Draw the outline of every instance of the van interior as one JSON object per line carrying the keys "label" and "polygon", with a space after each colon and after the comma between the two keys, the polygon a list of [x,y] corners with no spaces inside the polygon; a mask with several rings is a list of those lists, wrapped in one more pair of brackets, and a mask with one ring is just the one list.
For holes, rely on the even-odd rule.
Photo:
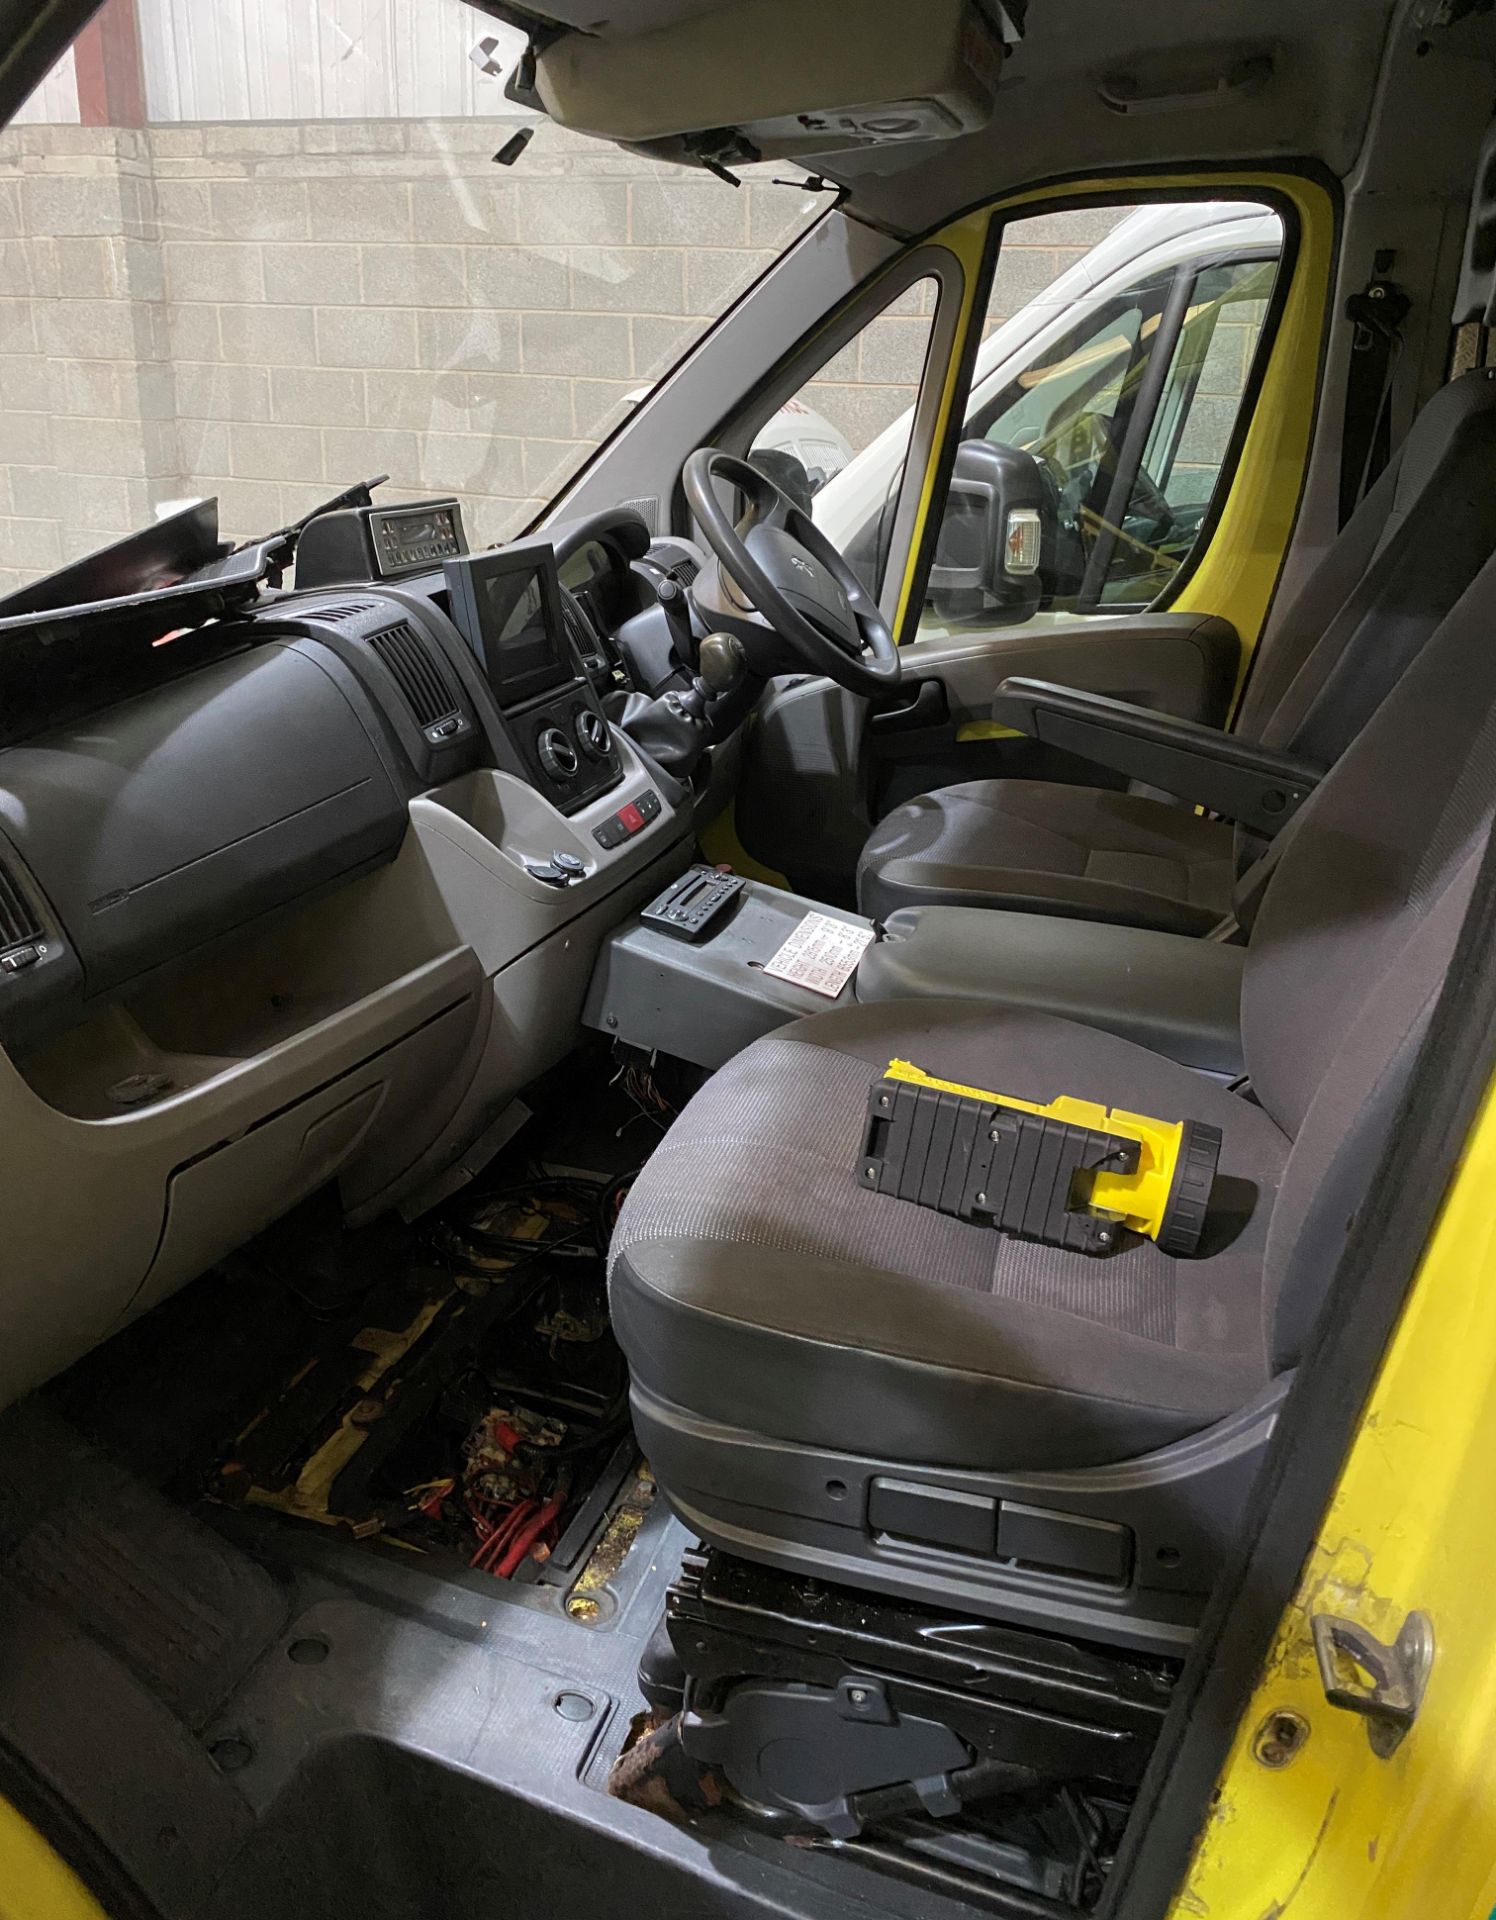
{"label": "van interior", "polygon": [[[1165,1761],[1232,1610],[1266,1465],[1293,1453],[1307,1377],[1344,1307],[1337,1285],[1452,971],[1496,805],[1496,359],[1496,27],[1488,0],[1125,7],[1104,0],[944,0],[924,8],[653,0],[599,18],[574,0],[485,4],[520,50],[504,84],[536,138],[498,156],[518,180],[556,134],[669,167],[729,200],[746,169],[793,169],[807,220],[511,538],[479,545],[455,496],[348,475],[308,512],[254,534],[194,497],[12,586],[0,604],[0,1789],[116,1916],[561,1914],[1063,1917],[1166,1910],[1212,1786]],[[815,381],[889,314],[919,343],[906,397],[858,444],[817,410]],[[90,9],[52,0],[0,56],[8,109],[24,98]],[[1033,299],[1002,292],[1031,220],[1084,236]],[[1184,1853],[1147,1850],[1169,1796],[1186,1803]]]}

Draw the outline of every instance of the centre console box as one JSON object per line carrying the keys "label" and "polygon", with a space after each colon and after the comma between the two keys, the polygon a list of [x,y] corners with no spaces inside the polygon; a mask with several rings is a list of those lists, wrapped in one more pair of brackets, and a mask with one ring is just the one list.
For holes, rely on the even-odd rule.
{"label": "centre console box", "polygon": [[645,1051],[659,1050],[708,1068],[716,1069],[757,1038],[802,1016],[855,1004],[855,973],[835,998],[765,973],[764,968],[808,914],[816,913],[860,929],[871,929],[863,917],[747,879],[719,906],[696,938],[689,938],[651,913],[660,901],[620,927],[603,943],[588,990],[583,1023]]}

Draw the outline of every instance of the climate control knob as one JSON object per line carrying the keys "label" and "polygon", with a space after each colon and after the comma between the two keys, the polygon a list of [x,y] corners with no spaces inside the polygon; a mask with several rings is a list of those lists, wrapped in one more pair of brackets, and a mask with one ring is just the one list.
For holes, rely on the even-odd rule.
{"label": "climate control knob", "polygon": [[588,757],[598,760],[606,760],[611,750],[611,735],[606,719],[593,709],[584,707],[578,711],[574,723],[574,730],[579,745]]}
{"label": "climate control knob", "polygon": [[543,769],[554,780],[565,782],[576,777],[580,763],[577,749],[559,727],[549,726],[540,733],[537,740],[537,751]]}

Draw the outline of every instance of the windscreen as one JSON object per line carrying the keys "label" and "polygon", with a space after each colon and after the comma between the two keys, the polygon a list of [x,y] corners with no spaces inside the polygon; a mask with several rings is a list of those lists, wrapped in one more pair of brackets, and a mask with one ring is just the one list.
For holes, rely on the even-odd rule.
{"label": "windscreen", "polygon": [[[387,473],[375,503],[392,507],[455,495],[473,548],[516,537],[723,311],[829,206],[832,197],[774,181],[795,171],[781,163],[743,168],[740,186],[576,136],[510,103],[504,82],[525,38],[459,0],[108,0],[0,138],[0,218],[7,275],[0,308],[0,595],[134,531],[185,499],[216,497],[223,537],[237,543],[289,524],[350,483]],[[510,166],[496,160],[522,131],[534,135]]]}

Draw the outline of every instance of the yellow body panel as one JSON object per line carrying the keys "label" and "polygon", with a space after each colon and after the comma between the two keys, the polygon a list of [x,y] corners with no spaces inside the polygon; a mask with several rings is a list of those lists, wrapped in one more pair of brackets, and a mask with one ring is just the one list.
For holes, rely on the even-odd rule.
{"label": "yellow body panel", "polygon": [[22,1816],[4,1800],[0,1798],[0,1920],[108,1920],[104,1912],[79,1879]]}
{"label": "yellow body panel", "polygon": [[1160,1121],[1063,1094],[1045,1105],[932,1077],[906,1060],[891,1060],[884,1077],[990,1103],[1137,1142],[1141,1150],[1136,1174],[1095,1172],[1086,1201],[1093,1211],[1116,1214],[1135,1232],[1155,1238],[1163,1224],[1184,1133],[1184,1123]]}
{"label": "yellow body panel", "polygon": [[[1496,1572],[1496,1319],[1490,1297],[1496,1261],[1496,1092],[1493,1087],[1469,1141],[1310,1558],[1228,1760],[1215,1806],[1170,1920],[1486,1920],[1496,1904],[1496,1803],[1491,1757],[1496,1748],[1496,1635],[1491,1614]],[[1431,1617],[1436,1654],[1418,1721],[1388,1760],[1374,1756],[1361,1718],[1325,1703],[1308,1627],[1312,1612],[1341,1614],[1389,1642],[1415,1607]],[[1253,1758],[1254,1733],[1270,1715],[1286,1708],[1308,1721],[1309,1738],[1287,1766],[1275,1772]]]}
{"label": "yellow body panel", "polygon": [[739,841],[736,825],[736,799],[733,803],[715,817],[697,837],[704,858],[715,864],[724,864],[741,874],[781,890],[788,890],[789,882],[785,875],[769,868],[749,854]]}

